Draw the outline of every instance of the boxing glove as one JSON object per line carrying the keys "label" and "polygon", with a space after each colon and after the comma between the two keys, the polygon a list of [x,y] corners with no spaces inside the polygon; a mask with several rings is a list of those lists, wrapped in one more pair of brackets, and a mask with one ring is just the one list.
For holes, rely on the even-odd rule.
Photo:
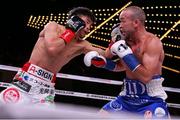
{"label": "boxing glove", "polygon": [[95,51],[91,51],[89,52],[86,54],[85,54],[84,58],[84,62],[86,66],[91,67],[89,66],[93,65],[100,68],[104,68],[108,70],[113,70],[115,68],[116,64],[116,63],[109,59],[104,58],[103,56],[99,55],[99,53]]}
{"label": "boxing glove", "polygon": [[112,45],[112,44],[116,42],[117,41],[124,39],[124,37],[121,32],[119,28],[119,24],[115,24],[112,28],[111,37],[111,41],[109,45],[109,49]]}
{"label": "boxing glove", "polygon": [[111,38],[113,42],[114,42],[124,39],[124,37],[121,32],[119,26],[121,24],[116,24],[112,27]]}
{"label": "boxing glove", "polygon": [[72,16],[67,22],[65,26],[66,28],[65,32],[60,35],[59,37],[63,39],[65,42],[65,43],[69,43],[74,37],[77,32],[81,29],[85,27],[85,23],[82,19],[77,16]]}
{"label": "boxing glove", "polygon": [[124,40],[120,40],[116,42],[111,46],[110,50],[113,55],[118,55],[126,64],[131,71],[135,71],[140,65],[140,64],[136,57],[133,53],[131,49],[126,43]]}

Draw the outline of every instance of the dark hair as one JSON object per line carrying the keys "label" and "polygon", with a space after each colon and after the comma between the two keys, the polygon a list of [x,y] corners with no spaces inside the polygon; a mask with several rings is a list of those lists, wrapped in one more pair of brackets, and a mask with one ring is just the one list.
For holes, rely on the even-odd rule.
{"label": "dark hair", "polygon": [[139,19],[143,25],[144,24],[145,24],[146,17],[145,13],[140,7],[136,6],[130,6],[125,9],[126,10],[131,10],[133,14],[132,13],[132,18],[135,19]]}
{"label": "dark hair", "polygon": [[93,14],[90,10],[89,8],[83,7],[77,7],[75,8],[74,8],[68,12],[68,19],[72,18],[70,17],[76,15],[78,16],[81,15],[89,17],[94,23],[96,20],[95,16]]}

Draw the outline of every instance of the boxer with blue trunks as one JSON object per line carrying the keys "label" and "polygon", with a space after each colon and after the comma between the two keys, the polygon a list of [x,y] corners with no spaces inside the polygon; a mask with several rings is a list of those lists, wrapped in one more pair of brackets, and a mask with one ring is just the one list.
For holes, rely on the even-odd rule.
{"label": "boxer with blue trunks", "polygon": [[167,104],[164,100],[168,97],[167,96],[163,89],[162,84],[163,80],[164,80],[161,76],[157,75],[158,76],[154,76],[151,81],[147,84],[145,84],[143,83],[138,80],[133,80],[126,78],[124,79],[124,83],[123,90],[117,98],[108,103],[104,106],[103,105],[103,110],[110,112],[115,113],[122,111],[127,112],[129,111],[133,113],[138,113],[144,115],[145,119],[146,118],[149,116],[151,116],[151,118],[160,118],[165,117],[163,118],[168,118],[169,112],[168,114]]}
{"label": "boxer with blue trunks", "polygon": [[[144,118],[168,118],[169,116],[166,100],[167,96],[162,86],[163,79],[162,74],[162,66],[164,59],[164,52],[162,43],[160,39],[156,36],[145,29],[145,23],[146,17],[144,11],[140,7],[136,6],[129,6],[122,11],[119,16],[120,23],[116,25],[113,29],[111,33],[111,42],[109,46],[106,50],[105,55],[100,54],[95,51],[91,51],[87,53],[84,57],[84,62],[87,67],[93,65],[97,67],[104,68],[108,70],[118,72],[125,71],[126,77],[123,82],[124,83],[123,90],[118,97],[114,100],[105,105],[101,111],[101,113],[116,113],[122,111],[127,111],[133,113],[144,114]],[[119,60],[114,62],[112,59],[113,56],[117,56]]]}

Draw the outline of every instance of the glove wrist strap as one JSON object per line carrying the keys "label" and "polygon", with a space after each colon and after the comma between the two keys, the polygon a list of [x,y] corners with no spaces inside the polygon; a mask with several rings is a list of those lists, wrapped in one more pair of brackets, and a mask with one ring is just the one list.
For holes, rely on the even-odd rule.
{"label": "glove wrist strap", "polygon": [[60,35],[59,38],[63,39],[65,42],[66,43],[70,43],[73,39],[75,35],[75,34],[72,30],[68,29],[66,29],[65,32]]}
{"label": "glove wrist strap", "polygon": [[136,57],[132,54],[129,54],[127,55],[122,58],[123,60],[129,68],[130,70],[134,72],[140,65],[140,64]]}
{"label": "glove wrist strap", "polygon": [[107,62],[105,66],[103,67],[106,69],[112,71],[115,69],[116,65],[116,63],[110,59],[106,59]]}

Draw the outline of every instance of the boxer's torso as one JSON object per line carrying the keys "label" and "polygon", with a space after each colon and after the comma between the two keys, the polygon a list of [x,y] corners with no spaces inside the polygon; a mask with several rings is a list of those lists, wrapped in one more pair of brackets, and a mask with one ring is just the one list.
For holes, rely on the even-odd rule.
{"label": "boxer's torso", "polygon": [[[131,49],[133,50],[133,54],[135,54],[135,55],[139,61],[143,66],[144,62],[144,56],[146,52],[150,52],[147,49],[147,48],[149,44],[152,40],[155,40],[155,36],[149,33],[147,33],[144,37],[144,39],[139,42],[139,43],[135,45],[131,45]],[[164,52],[162,48],[161,51],[159,55],[158,64],[157,62],[156,69],[153,71],[155,76],[157,73],[158,75],[162,75],[161,74],[162,65],[164,57]],[[126,76],[131,79],[137,79],[132,71],[129,70],[125,64],[124,62],[124,66],[126,67]],[[154,45],[161,44],[161,41],[156,39],[156,44]]]}
{"label": "boxer's torso", "polygon": [[[57,55],[53,56],[48,52],[46,47],[45,44],[44,35],[40,36],[34,48],[30,58],[29,62],[32,62],[31,63],[41,67],[54,73],[60,72],[59,71],[60,69],[72,59],[77,56],[83,53],[85,41],[75,40],[73,40],[65,46],[61,52],[57,53]],[[62,33],[62,31],[58,30],[57,29],[58,34]],[[59,45],[56,49],[58,50],[60,46]],[[58,39],[56,40],[60,40],[62,39]],[[61,29],[60,27],[59,29]]]}

